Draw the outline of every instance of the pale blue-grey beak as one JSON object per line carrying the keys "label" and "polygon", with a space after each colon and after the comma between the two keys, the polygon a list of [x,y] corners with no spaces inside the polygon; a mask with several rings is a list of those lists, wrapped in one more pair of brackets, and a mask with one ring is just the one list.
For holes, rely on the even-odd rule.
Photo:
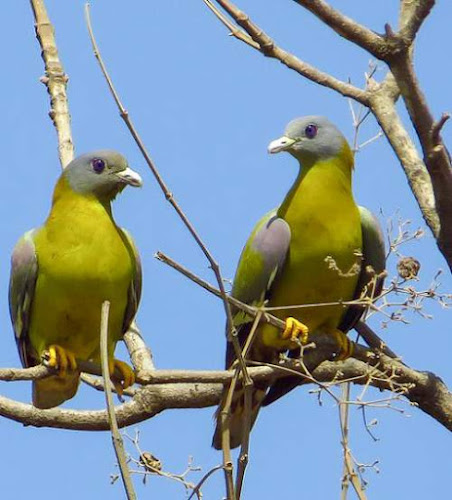
{"label": "pale blue-grey beak", "polygon": [[134,187],[140,187],[144,184],[141,177],[137,172],[133,170],[129,167],[126,168],[126,169],[119,172],[116,172],[115,175],[120,178],[121,181],[125,183]]}
{"label": "pale blue-grey beak", "polygon": [[290,138],[286,136],[284,136],[272,141],[268,146],[268,153],[273,154],[274,154],[278,153],[282,151],[286,151],[297,141],[294,139]]}

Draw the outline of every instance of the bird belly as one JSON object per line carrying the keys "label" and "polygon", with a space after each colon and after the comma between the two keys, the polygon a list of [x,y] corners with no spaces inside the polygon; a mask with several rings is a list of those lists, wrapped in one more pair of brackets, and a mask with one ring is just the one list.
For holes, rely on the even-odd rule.
{"label": "bird belly", "polygon": [[[317,218],[310,213],[306,218],[301,217],[297,219],[298,230],[292,231],[292,238],[288,255],[281,274],[272,287],[268,307],[278,307],[272,313],[284,320],[291,315],[309,327],[310,333],[331,331],[337,328],[346,308],[341,305],[319,305],[330,303],[352,300],[356,289],[360,267],[360,258],[357,254],[361,249],[362,241],[359,214],[353,202],[348,213],[341,212],[339,218]],[[267,324],[262,327],[261,335],[264,345],[285,349],[289,348],[289,342],[281,340],[280,331]],[[307,307],[311,304],[320,304],[312,307]],[[304,306],[297,308],[292,307],[298,305]]]}
{"label": "bird belly", "polygon": [[37,241],[39,271],[31,313],[30,332],[30,341],[38,361],[42,351],[47,349],[49,345],[56,344],[71,351],[80,359],[99,359],[100,320],[102,303],[106,300],[110,300],[109,329],[109,356],[112,356],[116,343],[122,336],[122,331],[133,267],[131,257],[116,227],[116,230],[94,235],[73,241],[49,240],[44,233]]}

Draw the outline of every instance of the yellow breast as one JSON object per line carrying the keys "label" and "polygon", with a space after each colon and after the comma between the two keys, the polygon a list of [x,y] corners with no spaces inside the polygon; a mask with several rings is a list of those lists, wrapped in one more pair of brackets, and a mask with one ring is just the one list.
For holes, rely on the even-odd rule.
{"label": "yellow breast", "polygon": [[[315,304],[351,300],[354,295],[358,279],[358,273],[349,272],[353,265],[360,261],[355,252],[361,251],[362,239],[359,211],[353,199],[351,189],[350,174],[348,170],[330,164],[319,164],[302,174],[289,195],[289,202],[284,202],[278,214],[287,221],[291,229],[291,241],[288,255],[280,277],[272,289],[269,306],[282,308],[273,312],[282,319],[292,315],[308,326],[311,332],[323,330],[327,331],[338,327],[345,310],[340,306],[323,306],[292,309],[283,306]],[[263,330],[263,342],[268,345],[280,346],[279,335],[274,328],[266,326]]]}
{"label": "yellow breast", "polygon": [[35,242],[38,259],[38,276],[31,315],[30,336],[31,343],[38,355],[51,344],[58,344],[72,351],[81,359],[98,359],[98,351],[101,303],[105,300],[111,301],[109,333],[111,341],[110,351],[114,350],[115,342],[121,338],[128,291],[134,271],[133,257],[124,242],[125,237],[113,221],[108,205],[104,206],[94,197],[87,197],[74,192],[62,183],[48,219],[35,236]]}

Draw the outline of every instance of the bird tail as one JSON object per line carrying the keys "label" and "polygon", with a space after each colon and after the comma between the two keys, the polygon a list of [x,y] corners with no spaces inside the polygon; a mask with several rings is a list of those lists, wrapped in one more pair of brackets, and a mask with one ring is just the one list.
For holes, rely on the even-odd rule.
{"label": "bird tail", "polygon": [[80,372],[76,371],[62,377],[57,375],[51,376],[41,380],[37,380],[33,382],[32,395],[33,405],[38,408],[43,409],[51,408],[59,405],[65,401],[71,399],[76,393],[78,388]]}
{"label": "bird tail", "polygon": [[[234,394],[232,400],[226,427],[229,429],[229,439],[231,448],[235,448],[242,445],[246,429],[244,392],[243,388],[238,388]],[[250,427],[249,431],[253,427],[266,394],[268,387],[266,384],[255,384],[251,397]],[[222,412],[225,406],[228,393],[230,387],[226,387],[223,394],[222,400],[215,414],[216,422],[216,427],[211,445],[218,450],[222,449],[222,437],[223,433],[222,424]]]}

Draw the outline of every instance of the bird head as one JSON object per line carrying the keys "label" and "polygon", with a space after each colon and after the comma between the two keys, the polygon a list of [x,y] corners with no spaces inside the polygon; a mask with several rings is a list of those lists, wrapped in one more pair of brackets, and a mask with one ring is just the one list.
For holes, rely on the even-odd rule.
{"label": "bird head", "polygon": [[67,182],[72,190],[81,194],[92,195],[105,200],[111,200],[128,185],[136,187],[142,186],[142,180],[139,174],[130,168],[127,161],[123,155],[111,150],[99,150],[79,156],[71,162],[65,169],[62,176]]}
{"label": "bird head", "polygon": [[345,138],[342,134],[327,118],[320,116],[307,116],[294,119],[287,125],[283,136],[271,142],[268,147],[268,153],[275,154],[284,151],[289,153],[296,158],[304,165],[312,164],[318,161],[324,161],[333,158],[341,157],[353,166],[353,156],[349,146]]}

